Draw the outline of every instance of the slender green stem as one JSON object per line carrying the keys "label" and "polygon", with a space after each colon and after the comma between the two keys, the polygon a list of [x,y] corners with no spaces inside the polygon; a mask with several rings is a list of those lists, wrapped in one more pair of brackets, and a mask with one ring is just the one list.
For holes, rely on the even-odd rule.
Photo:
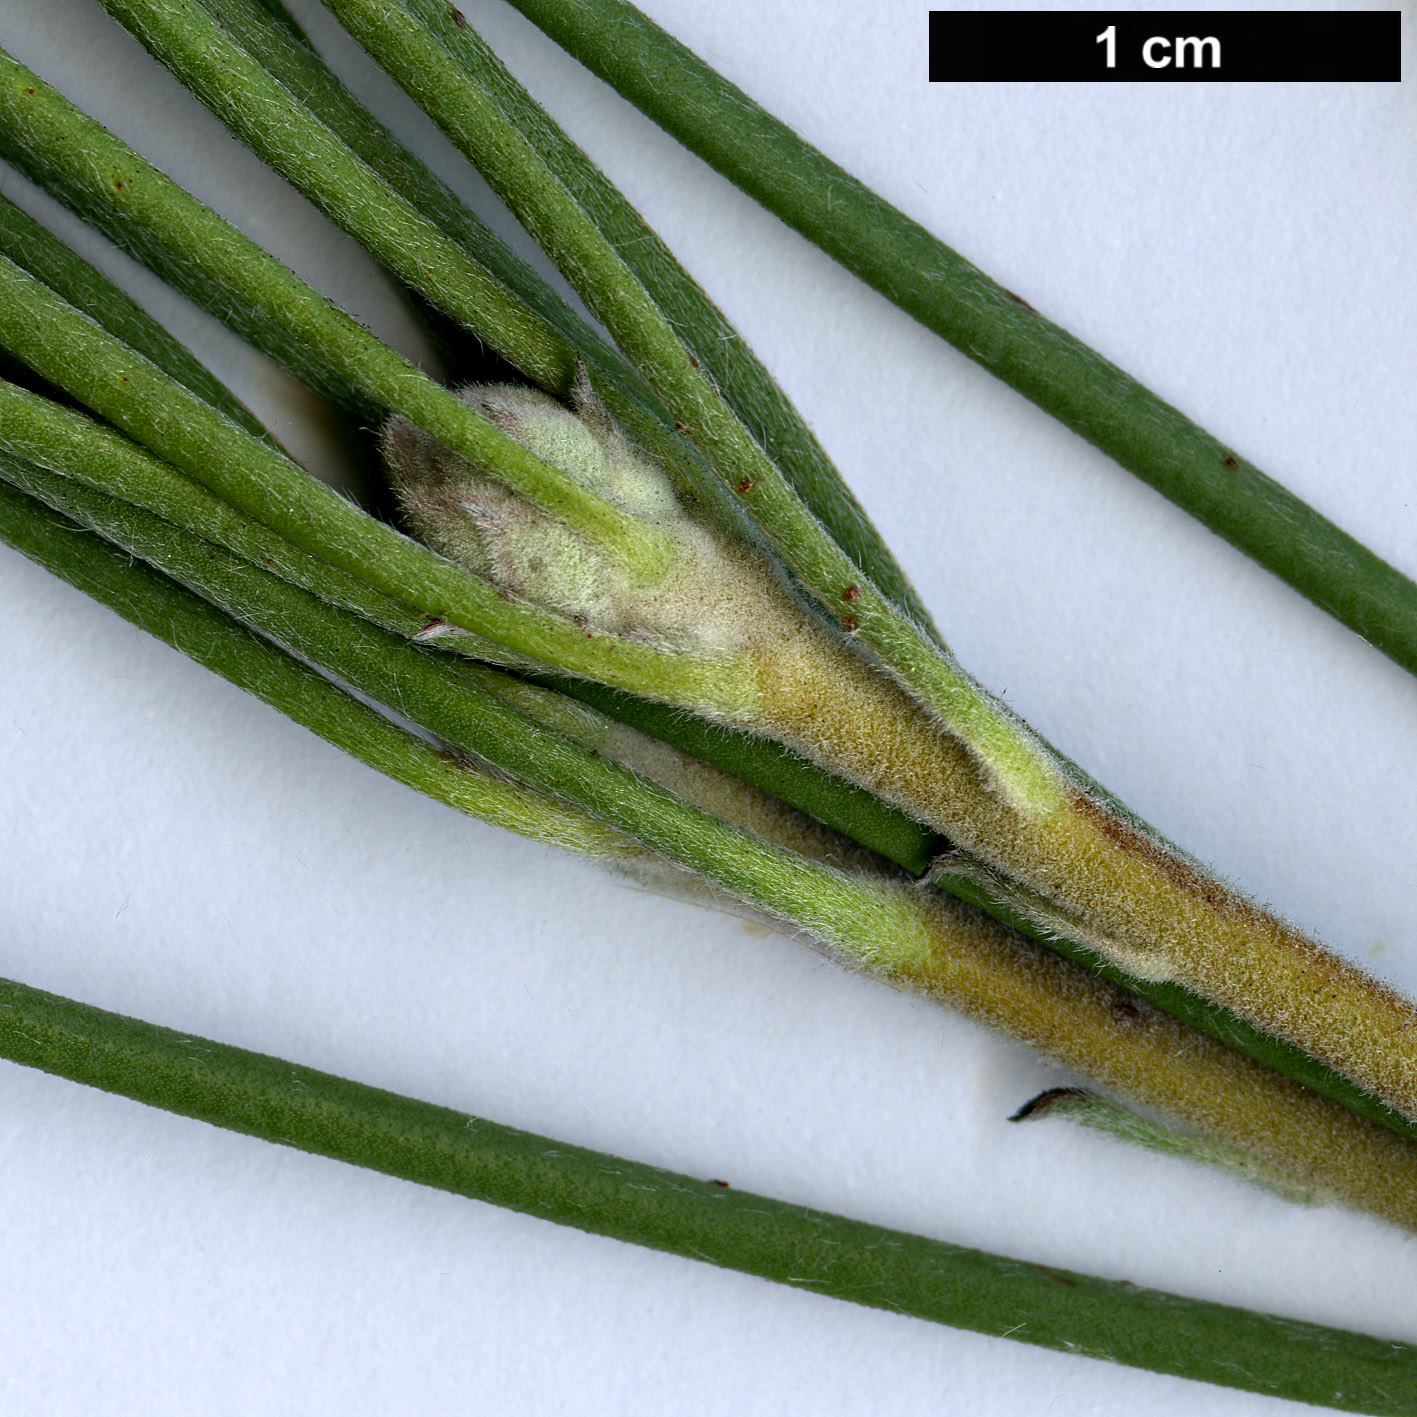
{"label": "slender green stem", "polygon": [[[0,86],[0,125],[35,155],[96,196],[102,194],[132,221],[182,253],[184,260],[307,343],[319,347],[344,375],[385,408],[400,414],[555,516],[571,521],[589,536],[653,577],[664,550],[646,529],[557,469],[534,456],[420,372],[243,235],[138,156],[18,63],[6,56]],[[175,455],[172,446],[197,429],[173,429],[160,451],[186,470],[191,455]],[[141,405],[133,387],[111,390],[135,417]],[[49,311],[43,338],[51,342],[59,336],[57,313]],[[157,437],[168,420],[148,420],[147,437]],[[20,300],[23,282],[5,282],[13,300]],[[45,375],[66,388],[65,380],[45,370]],[[104,415],[127,427],[110,408]],[[35,367],[37,358],[20,354]]]}
{"label": "slender green stem", "polygon": [[480,263],[405,200],[228,35],[201,6],[174,0],[102,0],[105,9],[131,32],[249,146],[406,283],[423,293],[438,292],[437,303],[451,316],[494,346],[542,387],[567,391],[574,381],[575,348],[510,292]]}
{"label": "slender green stem", "polygon": [[511,0],[526,17],[703,160],[903,310],[1044,409],[1411,672],[1417,673],[1417,585],[1260,471],[1252,463],[895,209],[777,120],[624,0]]}
{"label": "slender green stem", "polygon": [[852,1220],[564,1143],[271,1057],[146,1023],[7,981],[0,981],[0,1053],[9,1060],[218,1126],[598,1234],[773,1280],[796,1288],[960,1328],[1248,1391],[1350,1411],[1396,1417],[1417,1408],[1417,1347],[1188,1298],[991,1254]]}
{"label": "slender green stem", "polygon": [[252,438],[9,262],[0,257],[0,341],[31,366],[293,544],[322,557],[381,592],[538,661],[648,695],[672,699],[687,687],[711,704],[725,699],[729,710],[737,707],[735,677],[719,664],[704,664],[606,636],[590,636],[570,623],[522,602],[507,602],[493,588],[352,506],[259,440]]}
{"label": "slender green stem", "polygon": [[252,435],[270,440],[270,436],[256,417],[218,380],[141,307],[104,276],[14,204],[0,196],[0,253],[47,285],[70,304],[86,311],[95,321]]}
{"label": "slender green stem", "polygon": [[43,480],[43,473],[6,452],[0,453],[0,537],[134,623],[378,771],[454,809],[538,840],[600,857],[624,857],[635,844],[585,813],[512,783],[472,769],[400,727],[268,641],[144,563],[80,529],[73,522],[16,489]]}
{"label": "slender green stem", "polygon": [[558,265],[669,408],[685,433],[740,500],[794,572],[847,633],[860,636],[977,756],[1005,795],[1032,810],[1046,810],[1059,800],[1061,778],[1055,761],[1039,741],[989,697],[870,581],[816,520],[704,373],[699,355],[689,349],[616,250],[494,100],[406,10],[385,0],[327,0],[327,6],[464,152]]}

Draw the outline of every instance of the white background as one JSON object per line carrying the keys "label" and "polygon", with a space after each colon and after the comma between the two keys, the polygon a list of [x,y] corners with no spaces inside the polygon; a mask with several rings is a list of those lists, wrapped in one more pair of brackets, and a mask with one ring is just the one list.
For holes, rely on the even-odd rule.
{"label": "white background", "polygon": [[[836,969],[796,943],[617,884],[588,867],[464,819],[388,783],[8,552],[0,557],[0,972],[47,989],[585,1144],[945,1239],[1417,1342],[1417,1241],[1367,1218],[1293,1207],[1242,1184],[1058,1125],[1006,1126],[1009,1111],[1063,1074],[977,1028]],[[469,1412],[1279,1414],[1280,1404],[872,1312],[545,1224],[213,1129],[4,1064],[0,1070],[0,1402],[12,1414]],[[1412,679],[841,271],[702,168],[501,6],[463,6],[508,61],[607,168],[744,331],[801,406],[907,567],[966,666],[1164,831],[1346,954],[1416,990],[1417,689]],[[650,12],[774,112],[1045,313],[1106,353],[1414,575],[1414,370],[1417,366],[1417,115],[1410,85],[927,85],[923,5],[655,0]],[[393,292],[349,244],[246,154],[85,0],[5,0],[0,41],[382,331],[413,346]],[[323,459],[316,417],[274,372],[93,239],[82,247],[166,319],[311,459]],[[407,104],[302,3],[344,72],[467,193],[481,192]],[[53,209],[8,175],[2,189],[47,217]]]}

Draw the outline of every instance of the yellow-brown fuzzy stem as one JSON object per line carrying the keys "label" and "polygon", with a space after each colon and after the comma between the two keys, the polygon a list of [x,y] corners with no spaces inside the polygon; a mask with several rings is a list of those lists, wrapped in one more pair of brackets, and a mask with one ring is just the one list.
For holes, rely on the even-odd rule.
{"label": "yellow-brown fuzzy stem", "polygon": [[991,789],[987,771],[964,745],[941,730],[924,709],[863,657],[810,626],[791,640],[760,647],[756,658],[766,710],[757,728],[865,787],[946,834],[957,846],[1011,880],[1035,891],[1079,924],[1079,936],[1124,971],[1148,980],[1177,982],[1295,1044],[1399,1111],[1417,1120],[1417,1007],[1117,816],[1110,809],[1064,781],[1054,807],[1028,814]]}
{"label": "yellow-brown fuzzy stem", "polygon": [[1030,945],[1002,926],[949,899],[920,896],[920,910],[930,941],[928,950],[877,972],[899,985],[932,997],[973,1018],[1007,1031],[1069,1067],[1133,1099],[1170,1115],[1204,1136],[1243,1148],[1292,1178],[1300,1188],[1417,1229],[1417,1146],[1317,1095],[1063,959]]}

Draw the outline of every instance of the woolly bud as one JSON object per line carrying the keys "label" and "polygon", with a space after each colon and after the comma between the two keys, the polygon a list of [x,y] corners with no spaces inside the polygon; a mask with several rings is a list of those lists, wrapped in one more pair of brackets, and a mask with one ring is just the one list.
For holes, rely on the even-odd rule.
{"label": "woolly bud", "polygon": [[458,396],[509,436],[611,504],[662,534],[671,549],[668,569],[652,583],[583,535],[576,527],[536,507],[402,418],[391,418],[384,432],[384,451],[404,513],[414,532],[430,546],[494,583],[507,595],[527,600],[600,631],[699,656],[733,655],[763,633],[792,634],[800,627],[802,612],[775,574],[739,546],[727,544],[685,513],[665,473],[621,434],[583,377],[577,383],[574,411],[535,389],[511,385],[468,386]]}

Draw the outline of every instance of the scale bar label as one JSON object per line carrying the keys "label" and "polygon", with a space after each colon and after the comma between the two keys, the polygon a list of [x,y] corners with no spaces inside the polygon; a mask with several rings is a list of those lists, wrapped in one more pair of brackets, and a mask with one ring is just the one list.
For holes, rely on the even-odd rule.
{"label": "scale bar label", "polygon": [[929,75],[931,81],[1105,81],[1215,82],[1222,81],[1401,81],[1401,12],[1395,11],[1057,11],[929,12]]}

